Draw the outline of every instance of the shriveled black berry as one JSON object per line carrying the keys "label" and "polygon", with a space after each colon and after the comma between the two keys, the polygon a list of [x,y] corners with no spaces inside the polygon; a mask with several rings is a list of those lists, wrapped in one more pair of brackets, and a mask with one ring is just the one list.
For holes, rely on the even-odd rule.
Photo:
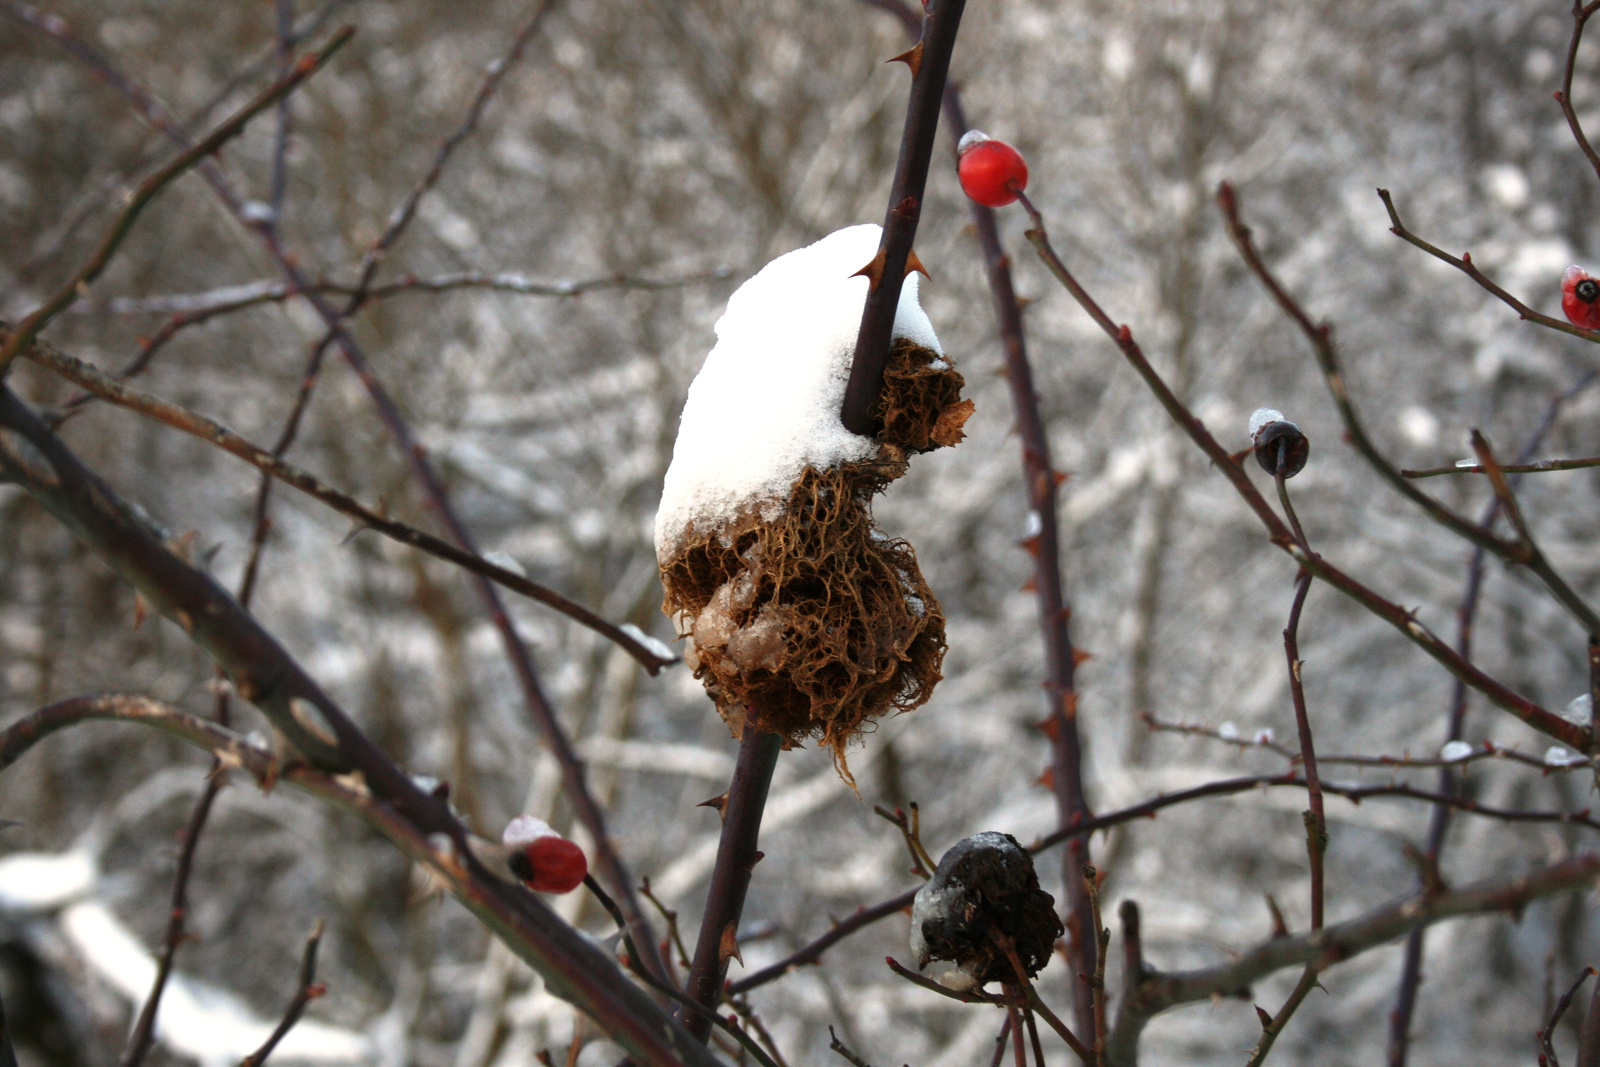
{"label": "shriveled black berry", "polygon": [[1309,456],[1309,440],[1296,424],[1285,420],[1269,422],[1259,428],[1254,436],[1255,455],[1261,467],[1270,475],[1277,476],[1281,465],[1284,479],[1291,478],[1302,470]]}
{"label": "shriveled black berry", "polygon": [[1586,278],[1576,283],[1573,294],[1586,303],[1594,303],[1600,296],[1600,283],[1593,279]]}
{"label": "shriveled black berry", "polygon": [[932,879],[918,892],[913,908],[912,952],[920,966],[932,959],[953,961],[976,986],[991,981],[1015,981],[1015,971],[994,933],[998,932],[1013,943],[1020,962],[1030,978],[1048,962],[1053,944],[1064,932],[1051,895],[1040,888],[1032,858],[1011,835],[987,831],[962,840],[945,852]]}

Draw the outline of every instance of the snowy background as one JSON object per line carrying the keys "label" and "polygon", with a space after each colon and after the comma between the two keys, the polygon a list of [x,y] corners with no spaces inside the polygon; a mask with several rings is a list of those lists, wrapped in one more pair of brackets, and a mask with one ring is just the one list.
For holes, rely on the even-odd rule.
{"label": "snowy background", "polygon": [[[1336,322],[1352,391],[1379,445],[1403,467],[1452,464],[1475,426],[1511,455],[1556,394],[1596,363],[1583,341],[1536,328],[1391,235],[1374,187],[1390,188],[1409,224],[1550,313],[1568,263],[1597,264],[1597,183],[1554,106],[1570,21],[1562,0],[1265,0],[1026,2],[970,3],[953,65],[973,123],[1021,148],[1058,250],[1227,445],[1243,448],[1250,411],[1277,407],[1311,436],[1312,460],[1292,488],[1317,549],[1450,635],[1468,552],[1386,490],[1347,448],[1305,343],[1244,272],[1211,201],[1218,180],[1233,180],[1263,252],[1314,313]],[[866,3],[561,2],[392,257],[385,272],[514,271],[538,281],[732,271],[725,281],[557,298],[466,292],[395,297],[364,312],[356,332],[437,460],[479,541],[606,616],[666,638],[651,530],[683,398],[732,287],[777,255],[883,213],[906,98],[900,25]],[[781,759],[741,940],[748,969],[773,961],[850,911],[913,885],[898,835],[870,806],[918,801],[930,850],[991,828],[1028,840],[1051,829],[1039,650],[1023,550],[1026,510],[989,295],[943,140],[918,235],[923,305],[978,405],[963,446],[920,458],[876,510],[887,532],[910,537],[950,620],[946,679],[925,708],[885,724],[851,759],[859,801],[815,749]],[[1020,211],[1004,211],[1001,232],[1016,262],[1039,390],[1063,486],[1064,563],[1075,641],[1095,655],[1078,672],[1090,802],[1101,811],[1213,778],[1284,766],[1271,754],[1144,730],[1139,714],[1294,734],[1280,640],[1294,569],[1027,249]],[[574,1018],[454,904],[424,897],[400,854],[355,820],[284,789],[267,798],[243,784],[224,792],[200,855],[182,971],[222,1016],[272,1019],[289,996],[305,932],[327,919],[317,1020],[349,1061],[425,1067],[511,1067],[570,1041]],[[451,780],[461,810],[490,834],[520,810],[569,823],[494,636],[461,574],[348,526],[316,504],[280,492],[256,613],[386,749],[414,770]],[[131,1018],[128,937],[153,947],[165,922],[175,842],[206,769],[196,752],[136,729],[95,724],[52,739],[0,777],[0,848],[36,864],[20,897],[0,864],[0,984],[25,1066],[109,1063]],[[533,5],[358,1],[339,5],[359,35],[297,98],[285,235],[307,271],[347,279]],[[681,666],[650,679],[619,651],[535,605],[513,606],[611,815],[624,859],[694,926],[715,846],[716,815],[695,804],[724,790],[735,746],[699,686]],[[16,319],[76,269],[114,208],[119,183],[165,152],[112,92],[47,40],[0,19],[0,316]],[[174,626],[135,622],[134,596],[21,493],[0,486],[0,719],[83,691],[134,690],[208,712],[210,665]],[[1108,903],[1140,900],[1148,960],[1163,968],[1215,963],[1267,936],[1269,891],[1297,930],[1307,923],[1301,794],[1284,791],[1196,803],[1094,840]],[[1550,974],[1561,987],[1600,954],[1592,896],[1432,931],[1411,1063],[1531,1062]],[[871,1062],[940,1067],[988,1062],[998,1013],[942,1000],[888,976],[883,955],[905,956],[906,919],[894,916],[753,999],[791,1063],[828,1063],[827,1024]],[[1315,586],[1300,630],[1308,697],[1322,752],[1433,755],[1442,741],[1450,678],[1384,625]],[[152,207],[86,306],[51,327],[60,348],[113,368],[166,316],[114,314],[99,301],[190,294],[276,277],[267,259],[189,176]],[[171,529],[193,530],[221,580],[236,585],[248,540],[254,473],[213,449],[122,412],[96,406],[64,427],[78,453]],[[178,0],[64,0],[52,6],[186,115],[271,44],[271,7]],[[143,384],[261,441],[274,439],[319,326],[294,302],[254,309],[178,335]],[[1520,693],[1558,709],[1585,688],[1582,633],[1540,589],[1490,566],[1474,658]],[[352,375],[330,361],[295,459],[340,486],[432,528],[405,469]],[[1329,921],[1409,892],[1428,812],[1414,803],[1330,801]],[[1400,960],[1395,946],[1331,971],[1283,1036],[1273,1063],[1377,1063]],[[1590,599],[1600,593],[1600,481],[1589,471],[1531,478],[1523,502],[1551,560]],[[1453,881],[1504,875],[1584,844],[1580,830],[1456,818],[1442,866]],[[1227,1000],[1158,1017],[1143,1044],[1148,1063],[1238,1064],[1259,1032],[1250,1004]],[[1470,775],[1476,797],[1513,807],[1586,806],[1585,779],[1485,763]],[[1600,389],[1567,408],[1542,455],[1600,453]],[[267,190],[273,123],[260,120],[225,158],[258,198]],[[1474,700],[1466,735],[1543,753],[1540,737]],[[1600,131],[1594,51],[1585,49],[1574,89],[1582,114]],[[66,399],[64,384],[23,366],[11,382],[36,404]],[[1486,490],[1466,478],[1428,483],[1454,506],[1476,513]],[[1327,769],[1328,778],[1433,782],[1433,773]],[[560,902],[573,920],[603,932],[605,917],[575,895]],[[1059,961],[1043,973],[1045,997],[1064,1006],[1068,980]],[[1293,975],[1257,987],[1258,1002],[1279,1004]],[[193,1062],[176,1039],[153,1062]],[[219,1037],[205,1064],[239,1058]]]}

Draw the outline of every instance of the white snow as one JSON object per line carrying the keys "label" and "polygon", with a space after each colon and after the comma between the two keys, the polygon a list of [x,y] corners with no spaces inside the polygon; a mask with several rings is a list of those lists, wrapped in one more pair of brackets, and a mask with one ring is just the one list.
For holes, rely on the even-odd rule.
{"label": "white snow", "polygon": [[1250,417],[1248,424],[1248,434],[1253,440],[1263,427],[1273,422],[1284,421],[1284,416],[1279,410],[1263,407],[1255,410]]}
{"label": "white snow", "polygon": [[1562,717],[1579,725],[1587,725],[1591,722],[1592,702],[1590,694],[1584,693],[1570,701],[1562,712]]}
{"label": "white snow", "polygon": [[679,657],[670,646],[658,639],[646,633],[636,625],[631,623],[624,623],[619,628],[626,634],[634,639],[648,651],[659,658],[664,660],[676,662]]}
{"label": "white snow", "polygon": [[528,578],[526,570],[514,557],[502,551],[497,550],[484,553],[482,557],[485,561],[523,578]]}
{"label": "white snow", "polygon": [[1548,767],[1564,767],[1581,765],[1589,762],[1587,757],[1562,746],[1551,746],[1544,755],[1543,762]]}
{"label": "white snow", "polygon": [[52,910],[89,895],[94,887],[98,874],[94,857],[86,850],[76,849],[59,854],[14,852],[0,860],[0,912],[35,912]]}
{"label": "white snow", "polygon": [[1254,743],[1259,746],[1264,746],[1272,744],[1275,738],[1273,730],[1269,727],[1258,729],[1254,736]]}
{"label": "white snow", "polygon": [[1240,731],[1236,724],[1231,721],[1225,721],[1218,726],[1217,734],[1220,739],[1231,742],[1239,740],[1240,736]]}
{"label": "white snow", "polygon": [[1453,740],[1445,744],[1441,749],[1439,759],[1448,762],[1454,762],[1466,759],[1473,754],[1473,747],[1470,743],[1460,740]]}
{"label": "white snow", "polygon": [[970,128],[959,140],[957,148],[958,157],[976,145],[990,139],[989,135],[980,130]]}
{"label": "white snow", "polygon": [[522,814],[513,818],[504,829],[502,835],[502,843],[508,845],[523,845],[544,837],[560,837],[546,822],[532,815]]}
{"label": "white snow", "polygon": [[[689,390],[654,529],[658,559],[669,560],[688,531],[713,529],[754,508],[767,520],[775,518],[796,479],[808,465],[821,469],[869,458],[875,443],[844,428],[839,415],[869,282],[856,274],[876,256],[881,227],[869,224],[841,229],[814,244],[777,258],[737,289],[714,329],[718,339]],[[944,354],[918,299],[918,277],[906,276],[892,334]]]}

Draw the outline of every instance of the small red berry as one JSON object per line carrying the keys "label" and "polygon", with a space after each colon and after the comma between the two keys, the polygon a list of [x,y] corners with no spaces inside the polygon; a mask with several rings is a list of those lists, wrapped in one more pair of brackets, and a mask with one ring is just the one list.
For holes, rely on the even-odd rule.
{"label": "small red berry", "polygon": [[1600,329],[1600,283],[1579,266],[1570,266],[1563,274],[1561,285],[1563,310],[1570,322],[1581,328],[1591,330]]}
{"label": "small red berry", "polygon": [[587,860],[581,848],[567,839],[555,836],[544,836],[523,847],[533,876],[524,881],[534,891],[559,894],[569,892],[582,883],[587,873]]}
{"label": "small red berry", "polygon": [[587,873],[587,859],[579,846],[557,834],[541,820],[529,815],[519,815],[504,829],[502,843],[513,848],[508,864],[514,876],[535,891],[559,894],[569,892],[582,883]]}
{"label": "small red berry", "polygon": [[1004,142],[992,139],[980,131],[970,130],[962,137],[958,147],[958,174],[963,191],[972,199],[985,206],[996,208],[1010,204],[1026,189],[1028,174],[1026,162],[1016,150]]}

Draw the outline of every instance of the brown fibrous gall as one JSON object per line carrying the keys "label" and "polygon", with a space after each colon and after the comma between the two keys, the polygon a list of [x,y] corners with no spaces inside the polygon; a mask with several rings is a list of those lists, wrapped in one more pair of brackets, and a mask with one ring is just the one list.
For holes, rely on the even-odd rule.
{"label": "brown fibrous gall", "polygon": [[907,541],[885,536],[871,520],[870,499],[905,472],[908,455],[959,442],[973,403],[959,398],[964,378],[936,353],[903,339],[894,344],[877,410],[878,452],[868,460],[820,470],[808,466],[796,480],[781,511],[765,519],[760,508],[712,530],[689,530],[662,568],[666,611],[690,641],[685,656],[736,736],[747,726],[781,735],[787,746],[812,738],[831,748],[842,775],[850,782],[844,747],[878,716],[915,709],[927,700],[939,678],[945,646],[944,617]]}

